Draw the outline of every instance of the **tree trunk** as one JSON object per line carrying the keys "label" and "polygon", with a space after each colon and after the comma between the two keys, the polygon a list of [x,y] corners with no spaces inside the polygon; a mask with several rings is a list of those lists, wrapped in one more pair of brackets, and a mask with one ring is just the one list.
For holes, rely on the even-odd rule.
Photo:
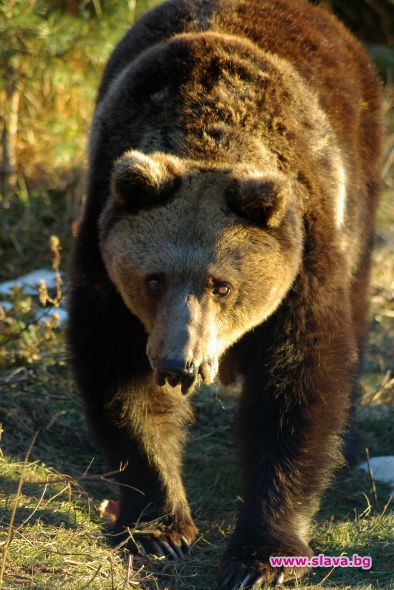
{"label": "tree trunk", "polygon": [[10,192],[15,188],[17,179],[16,170],[17,163],[16,146],[18,129],[19,107],[21,93],[17,86],[17,75],[14,69],[8,73],[5,91],[5,104],[4,115],[1,121],[1,144],[2,154],[0,166],[0,198],[5,199]]}

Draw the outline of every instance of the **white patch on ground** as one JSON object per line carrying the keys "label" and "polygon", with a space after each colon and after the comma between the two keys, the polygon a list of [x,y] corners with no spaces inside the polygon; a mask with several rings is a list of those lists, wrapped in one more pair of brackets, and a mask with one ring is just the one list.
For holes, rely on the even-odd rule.
{"label": "white patch on ground", "polygon": [[365,462],[359,465],[358,468],[368,473],[369,471],[369,465],[371,470],[373,479],[377,481],[383,482],[389,484],[391,487],[391,496],[394,500],[394,456],[382,456],[370,458],[368,467],[368,462]]}
{"label": "white patch on ground", "polygon": [[[56,290],[56,275],[53,271],[45,269],[39,269],[16,279],[0,283],[0,305],[6,310],[12,309],[12,303],[6,299],[12,295],[12,289],[15,287],[23,288],[25,294],[32,296],[38,296],[38,286],[40,281],[44,281],[49,292]],[[41,322],[46,321],[56,313],[61,324],[67,319],[67,312],[64,306],[64,300],[61,307],[48,307],[40,309],[36,312],[37,321]]]}
{"label": "white patch on ground", "polygon": [[13,280],[8,281],[0,284],[0,294],[9,296],[12,292],[12,288],[16,286],[23,287],[26,294],[31,295],[37,294],[38,290],[38,285],[40,281],[45,281],[48,290],[55,289],[56,285],[56,277],[55,273],[46,269],[39,269],[28,274]]}

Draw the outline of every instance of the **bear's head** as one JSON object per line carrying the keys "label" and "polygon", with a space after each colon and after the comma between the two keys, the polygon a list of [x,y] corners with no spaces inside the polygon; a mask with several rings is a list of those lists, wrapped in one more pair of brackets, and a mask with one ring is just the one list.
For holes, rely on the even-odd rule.
{"label": "bear's head", "polygon": [[207,383],[212,382],[217,373],[221,355],[245,334],[260,324],[275,311],[290,289],[300,266],[303,242],[302,219],[291,180],[277,170],[260,170],[244,164],[230,167],[193,161],[158,152],[147,154],[130,150],[115,162],[112,175],[112,193],[100,220],[100,237],[102,254],[107,271],[126,305],[142,322],[148,335],[147,354],[154,373],[155,381],[160,385],[180,386],[183,393],[192,390],[199,376]]}

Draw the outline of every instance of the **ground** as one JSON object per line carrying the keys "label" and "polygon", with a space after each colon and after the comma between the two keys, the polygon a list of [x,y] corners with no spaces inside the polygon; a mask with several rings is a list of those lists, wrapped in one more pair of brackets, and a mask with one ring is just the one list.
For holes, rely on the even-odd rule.
{"label": "ground", "polygon": [[[109,482],[99,455],[88,439],[81,406],[68,373],[63,330],[52,323],[37,325],[34,320],[35,300],[15,291],[12,310],[0,312],[2,331],[0,338],[0,544],[0,588],[66,590],[144,588],[164,590],[214,590],[218,561],[234,522],[239,501],[235,446],[232,431],[236,392],[223,392],[214,387],[200,389],[194,396],[196,422],[192,429],[185,465],[185,479],[194,515],[202,536],[188,559],[174,563],[150,562],[110,548],[105,541],[109,528],[99,516],[99,504],[105,498],[115,498],[115,486]],[[346,468],[339,472],[325,496],[317,519],[312,545],[316,554],[373,556],[372,570],[317,569],[296,586],[298,590],[328,587],[344,590],[391,590],[394,583],[394,517],[388,487],[356,469]],[[379,215],[372,284],[371,326],[362,381],[363,394],[356,418],[370,456],[394,454],[394,395],[394,200],[394,95],[386,91],[384,103],[387,123],[383,167],[384,185]],[[13,250],[11,245],[20,243],[22,216],[16,229],[8,220],[4,252],[9,278],[33,269],[50,258],[42,237],[56,229],[66,250],[69,231],[56,221],[39,222],[40,206],[29,213],[34,223],[27,223],[22,247]]]}

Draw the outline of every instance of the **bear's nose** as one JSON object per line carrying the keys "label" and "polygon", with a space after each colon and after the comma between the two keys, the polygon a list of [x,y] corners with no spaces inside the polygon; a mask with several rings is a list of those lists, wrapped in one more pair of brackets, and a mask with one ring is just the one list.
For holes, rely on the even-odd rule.
{"label": "bear's nose", "polygon": [[193,362],[190,361],[186,362],[182,359],[171,359],[166,358],[158,360],[157,364],[157,371],[156,380],[159,385],[163,385],[166,380],[173,387],[174,387],[181,383],[182,389],[182,393],[186,393],[189,388],[194,381],[197,375],[197,372]]}

